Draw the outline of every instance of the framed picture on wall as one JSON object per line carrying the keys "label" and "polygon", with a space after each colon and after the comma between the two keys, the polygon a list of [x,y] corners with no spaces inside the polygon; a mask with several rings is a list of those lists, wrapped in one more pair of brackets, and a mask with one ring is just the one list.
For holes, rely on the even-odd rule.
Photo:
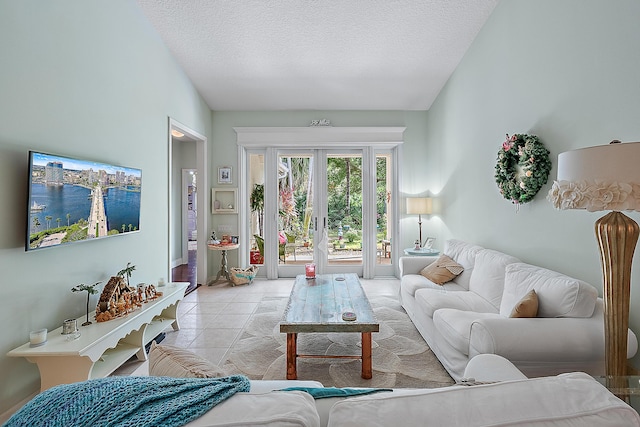
{"label": "framed picture on wall", "polygon": [[232,167],[228,166],[223,166],[218,168],[218,183],[221,184],[231,184],[232,182]]}

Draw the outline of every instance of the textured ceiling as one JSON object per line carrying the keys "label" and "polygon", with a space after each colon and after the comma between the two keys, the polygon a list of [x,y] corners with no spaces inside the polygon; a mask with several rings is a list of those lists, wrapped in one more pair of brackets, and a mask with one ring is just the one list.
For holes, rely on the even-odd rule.
{"label": "textured ceiling", "polygon": [[499,0],[136,0],[142,11],[212,110],[425,110],[429,108]]}

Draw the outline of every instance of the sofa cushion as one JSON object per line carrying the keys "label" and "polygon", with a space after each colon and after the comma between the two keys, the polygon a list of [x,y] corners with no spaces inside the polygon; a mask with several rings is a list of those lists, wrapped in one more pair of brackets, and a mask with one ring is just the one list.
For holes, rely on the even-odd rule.
{"label": "sofa cushion", "polygon": [[517,303],[510,314],[509,318],[532,318],[537,316],[538,308],[538,300],[536,292],[532,289]]}
{"label": "sofa cushion", "polygon": [[450,291],[466,291],[466,289],[454,282],[447,282],[442,285],[438,285],[427,279],[423,276],[418,274],[409,274],[402,277],[401,284],[403,291],[414,297],[417,290],[426,288]]}
{"label": "sofa cushion", "polygon": [[286,427],[303,426],[316,427],[320,426],[320,418],[315,406],[314,400],[308,393],[297,391],[276,391],[263,394],[238,393],[216,406],[199,418],[185,425],[185,427],[260,426]]}
{"label": "sofa cushion", "polygon": [[459,264],[446,255],[441,255],[438,259],[433,262],[420,271],[420,274],[436,284],[441,285],[452,280],[453,279],[464,271],[464,267]]}
{"label": "sofa cushion", "polygon": [[556,376],[513,381],[468,387],[458,386],[436,389],[407,391],[403,393],[388,393],[355,398],[337,402],[331,410],[328,426],[333,427],[355,427],[371,425],[385,426],[402,425],[463,426],[564,426],[598,426],[605,427],[639,425],[640,417],[631,407],[613,395],[589,375],[579,372]]}
{"label": "sofa cushion", "polygon": [[512,256],[496,251],[488,249],[483,249],[477,253],[473,270],[469,283],[469,290],[481,296],[491,303],[496,309],[500,308],[504,287],[506,266],[510,264],[520,262],[520,260]]}
{"label": "sofa cushion", "polygon": [[481,313],[469,311],[463,311],[456,309],[438,309],[433,316],[434,326],[443,339],[458,351],[467,356],[469,355],[469,348],[472,323],[481,318],[491,318],[502,317],[497,313]]}
{"label": "sofa cushion", "polygon": [[432,318],[436,310],[444,308],[453,308],[464,311],[479,312],[498,313],[497,309],[487,301],[473,292],[466,291],[456,292],[448,292],[438,289],[418,289],[415,294],[416,302],[423,313]]}
{"label": "sofa cushion", "polygon": [[149,376],[164,376],[182,378],[214,378],[226,376],[224,370],[204,359],[187,350],[178,347],[165,345],[158,345],[153,341],[148,355],[149,361]]}
{"label": "sofa cushion", "polygon": [[445,242],[443,253],[461,265],[465,270],[455,278],[455,282],[468,290],[469,288],[469,282],[474,266],[476,254],[484,248],[460,240],[450,239]]}
{"label": "sofa cushion", "polygon": [[505,287],[499,313],[507,318],[519,300],[527,294],[530,290],[535,289],[538,299],[538,317],[591,317],[594,311],[598,294],[596,289],[590,284],[554,271],[523,263],[517,263],[506,266]]}

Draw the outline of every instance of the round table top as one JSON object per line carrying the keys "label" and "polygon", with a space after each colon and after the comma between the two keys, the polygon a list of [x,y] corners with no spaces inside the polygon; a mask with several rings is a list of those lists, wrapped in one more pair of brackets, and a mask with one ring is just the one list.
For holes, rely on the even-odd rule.
{"label": "round table top", "polygon": [[408,248],[404,250],[405,254],[409,255],[418,256],[435,256],[439,255],[439,251],[434,249],[428,249],[424,248],[418,249],[412,248]]}
{"label": "round table top", "polygon": [[221,243],[222,244],[209,244],[207,245],[209,249],[216,250],[233,250],[239,248],[240,244],[229,243],[225,244]]}

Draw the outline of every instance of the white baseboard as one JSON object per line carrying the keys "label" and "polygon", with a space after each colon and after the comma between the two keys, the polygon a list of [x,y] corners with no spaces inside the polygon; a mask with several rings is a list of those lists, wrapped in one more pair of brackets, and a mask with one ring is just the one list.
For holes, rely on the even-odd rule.
{"label": "white baseboard", "polygon": [[36,396],[39,392],[40,391],[37,391],[32,394],[4,412],[4,413],[0,414],[0,425],[2,425],[16,412],[20,409],[28,402]]}

